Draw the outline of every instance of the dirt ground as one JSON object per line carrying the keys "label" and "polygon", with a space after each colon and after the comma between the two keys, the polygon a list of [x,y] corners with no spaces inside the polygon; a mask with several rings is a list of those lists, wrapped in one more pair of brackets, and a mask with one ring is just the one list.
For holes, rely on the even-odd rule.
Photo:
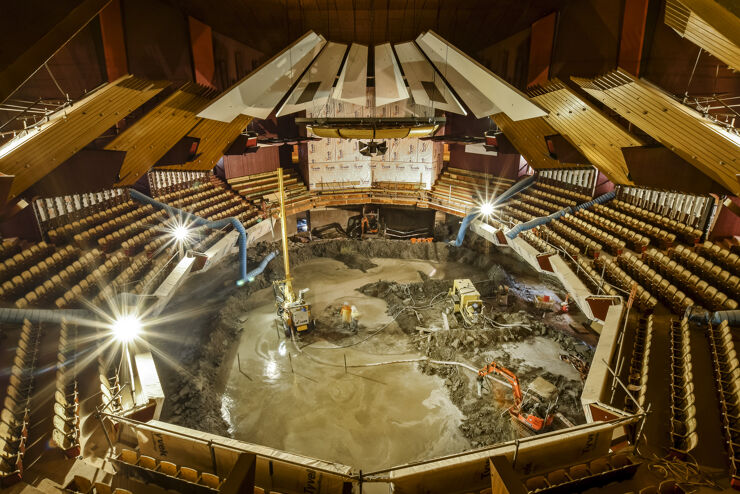
{"label": "dirt ground", "polygon": [[[396,315],[394,332],[405,337],[404,351],[437,360],[457,360],[477,369],[494,360],[516,372],[524,388],[539,374],[554,383],[560,391],[558,410],[573,423],[583,423],[579,398],[583,384],[578,373],[570,364],[559,360],[559,354],[573,354],[590,363],[596,336],[583,328],[587,322],[573,305],[569,314],[535,314],[531,299],[534,294],[547,293],[557,302],[565,295],[556,279],[540,275],[512,254],[481,242],[473,242],[464,248],[455,248],[443,243],[419,244],[397,241],[320,240],[307,243],[294,243],[291,249],[291,266],[295,267],[317,258],[331,258],[363,273],[372,271],[379,262],[373,259],[412,259],[465,264],[473,268],[471,277],[484,298],[487,317],[493,322],[470,328],[461,327],[452,314],[448,314],[449,332],[443,329],[442,313],[448,309],[445,294],[453,282],[449,279],[433,279],[434,273],[420,272],[417,281],[400,283],[381,280],[361,286],[360,293],[384,301],[389,319]],[[234,285],[236,259],[224,261],[210,272],[194,276],[186,282],[168,308],[167,313],[187,312],[195,299],[204,309],[188,318],[189,331],[183,335],[182,321],[162,324],[162,338],[167,341],[165,354],[179,356],[177,365],[172,364],[173,359],[154,354],[166,397],[162,420],[226,436],[233,432],[224,416],[221,397],[236,357],[236,344],[245,328],[244,314],[253,294],[284,276],[280,256],[270,263],[264,273],[252,283],[240,288]],[[512,401],[510,389],[489,381],[479,398],[474,374],[458,367],[433,365],[423,362],[415,365],[425,374],[442,378],[452,403],[463,413],[458,428],[473,448],[511,439],[516,433],[506,410]],[[313,308],[318,330],[298,342],[302,348],[320,339],[335,345],[343,345],[364,338],[378,327],[377,321],[362,321],[358,334],[337,327],[338,307],[342,300],[337,299],[335,303]],[[277,244],[259,244],[250,250],[251,267],[269,252],[278,248]],[[510,286],[510,304],[499,308],[491,297],[499,285]],[[399,344],[379,339],[378,354]]]}

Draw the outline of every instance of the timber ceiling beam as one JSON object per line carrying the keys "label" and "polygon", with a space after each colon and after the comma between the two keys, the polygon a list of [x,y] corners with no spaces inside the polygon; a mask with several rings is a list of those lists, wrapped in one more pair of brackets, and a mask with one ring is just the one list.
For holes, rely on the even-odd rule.
{"label": "timber ceiling beam", "polygon": [[[685,38],[725,63],[734,70],[740,70],[740,20],[715,2],[703,2],[687,0],[667,0],[665,8],[665,23],[677,32],[681,37]],[[711,22],[692,9],[691,5],[695,5],[709,16]],[[722,33],[715,25],[726,31]],[[732,36],[732,40],[726,36]]]}
{"label": "timber ceiling beam", "polygon": [[612,109],[634,125],[653,137],[666,147],[674,152],[736,195],[740,194],[740,184],[737,177],[740,172],[740,136],[733,133],[705,118],[701,114],[679,102],[666,92],[642,79],[636,79],[622,70],[618,70],[592,80],[577,78],[571,78],[591,95]]}
{"label": "timber ceiling beam", "polygon": [[502,131],[506,137],[526,160],[531,167],[538,170],[561,168],[572,168],[573,164],[565,164],[551,157],[546,142],[546,137],[557,133],[547,122],[544,117],[540,117],[516,121],[511,120],[505,113],[498,113],[491,117]]}
{"label": "timber ceiling beam", "polygon": [[174,170],[207,171],[212,169],[218,162],[228,147],[251,122],[251,117],[240,115],[229,123],[207,119],[202,119],[200,123],[188,133],[188,137],[200,139],[197,155],[194,160],[178,165],[172,165],[164,167],[158,167],[158,169]]}
{"label": "timber ceiling beam", "polygon": [[91,21],[112,0],[85,0],[79,5],[70,11],[65,18],[32,45],[14,61],[0,71],[0,102],[4,101],[24,83],[71,39]]}
{"label": "timber ceiling beam", "polygon": [[196,114],[207,106],[216,93],[214,90],[192,83],[186,83],[154,108],[134,123],[106,146],[106,150],[126,151],[126,157],[120,171],[118,186],[131,186],[144,174],[181,139],[198,125],[201,120]]}
{"label": "timber ceiling beam", "polygon": [[549,115],[544,117],[551,126],[581,152],[589,161],[606,175],[615,184],[631,184],[628,174],[628,169],[621,148],[645,145],[642,141],[629,133],[557,79],[545,85],[532,88],[529,92],[530,97],[538,104],[549,111]]}
{"label": "timber ceiling beam", "polygon": [[49,116],[48,120],[34,127],[24,130],[0,148],[0,173],[15,176],[7,199],[12,200],[64,162],[137,108],[157,94],[169,84],[168,82],[153,82],[127,75],[89,94],[84,98]]}

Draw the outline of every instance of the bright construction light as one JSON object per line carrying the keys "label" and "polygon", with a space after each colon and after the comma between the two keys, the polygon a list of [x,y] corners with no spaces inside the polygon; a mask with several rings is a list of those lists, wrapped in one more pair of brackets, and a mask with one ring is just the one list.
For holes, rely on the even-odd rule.
{"label": "bright construction light", "polygon": [[494,211],[494,205],[488,202],[485,202],[480,205],[480,213],[484,216],[490,216]]}
{"label": "bright construction light", "polygon": [[187,239],[190,233],[188,228],[182,225],[179,225],[174,228],[173,233],[174,238],[178,241],[182,242],[186,239]]}
{"label": "bright construction light", "polygon": [[114,336],[117,340],[123,343],[130,343],[138,336],[142,329],[142,324],[139,318],[133,315],[123,315],[113,322],[111,329]]}

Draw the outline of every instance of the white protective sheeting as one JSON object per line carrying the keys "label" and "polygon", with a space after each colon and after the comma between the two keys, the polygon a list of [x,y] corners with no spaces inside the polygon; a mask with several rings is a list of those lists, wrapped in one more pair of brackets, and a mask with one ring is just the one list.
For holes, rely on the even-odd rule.
{"label": "white protective sheeting", "polygon": [[226,122],[230,122],[240,114],[262,119],[267,118],[275,107],[290,89],[295,81],[305,70],[326,43],[324,37],[314,32],[310,31],[226,91],[198,114],[199,117]]}
{"label": "white protective sheeting", "polygon": [[354,42],[351,46],[334,92],[333,98],[342,101],[358,105],[364,105],[366,101],[367,67],[368,61],[368,47]]}
{"label": "white protective sheeting", "polygon": [[451,86],[477,118],[483,118],[498,113],[503,112],[514,121],[546,116],[546,112],[532,102],[522,93],[432,31],[428,31],[417,38],[416,42]]}
{"label": "white protective sheeting", "polygon": [[[385,140],[388,150],[385,155],[370,158],[359,153],[359,140],[326,138],[308,143],[309,179],[309,190],[317,190],[339,188],[370,188],[374,182],[393,182],[420,183],[422,189],[430,189],[435,177],[435,156],[433,143],[414,138]],[[307,118],[322,117],[405,117],[418,112],[422,115],[433,116],[433,113],[423,113],[431,109],[412,104],[410,99],[374,108],[370,103],[371,98],[368,94],[361,106],[332,100],[322,109],[307,111]]]}
{"label": "white protective sheeting", "polygon": [[277,117],[325,105],[331,95],[333,85],[347,49],[347,44],[328,42],[314,62],[298,83],[286,101],[277,112]]}
{"label": "white protective sheeting", "polygon": [[458,114],[466,115],[467,113],[442,78],[415,44],[411,41],[394,45],[395,50],[404,72],[413,99],[416,104]]}
{"label": "white protective sheeting", "polygon": [[397,61],[390,43],[386,43],[374,46],[375,52],[375,106],[379,106],[389,104],[409,98],[409,94],[405,84]]}

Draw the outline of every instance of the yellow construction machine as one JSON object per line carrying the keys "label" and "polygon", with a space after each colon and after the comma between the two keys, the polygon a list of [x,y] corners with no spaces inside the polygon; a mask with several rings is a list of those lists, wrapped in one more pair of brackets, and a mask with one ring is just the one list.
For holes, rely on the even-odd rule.
{"label": "yellow construction machine", "polygon": [[290,337],[293,333],[299,335],[308,332],[314,328],[314,322],[311,316],[311,307],[304,299],[304,295],[309,288],[301,289],[296,296],[294,292],[290,273],[288,239],[287,234],[285,206],[285,195],[282,169],[278,167],[278,179],[280,199],[280,215],[285,279],[273,282],[273,288],[276,301],[277,314],[282,322],[286,337]]}
{"label": "yellow construction machine", "polygon": [[470,279],[455,279],[453,285],[448,294],[453,303],[454,313],[460,316],[466,326],[469,326],[477,323],[482,313],[483,308],[483,304],[479,293]]}

